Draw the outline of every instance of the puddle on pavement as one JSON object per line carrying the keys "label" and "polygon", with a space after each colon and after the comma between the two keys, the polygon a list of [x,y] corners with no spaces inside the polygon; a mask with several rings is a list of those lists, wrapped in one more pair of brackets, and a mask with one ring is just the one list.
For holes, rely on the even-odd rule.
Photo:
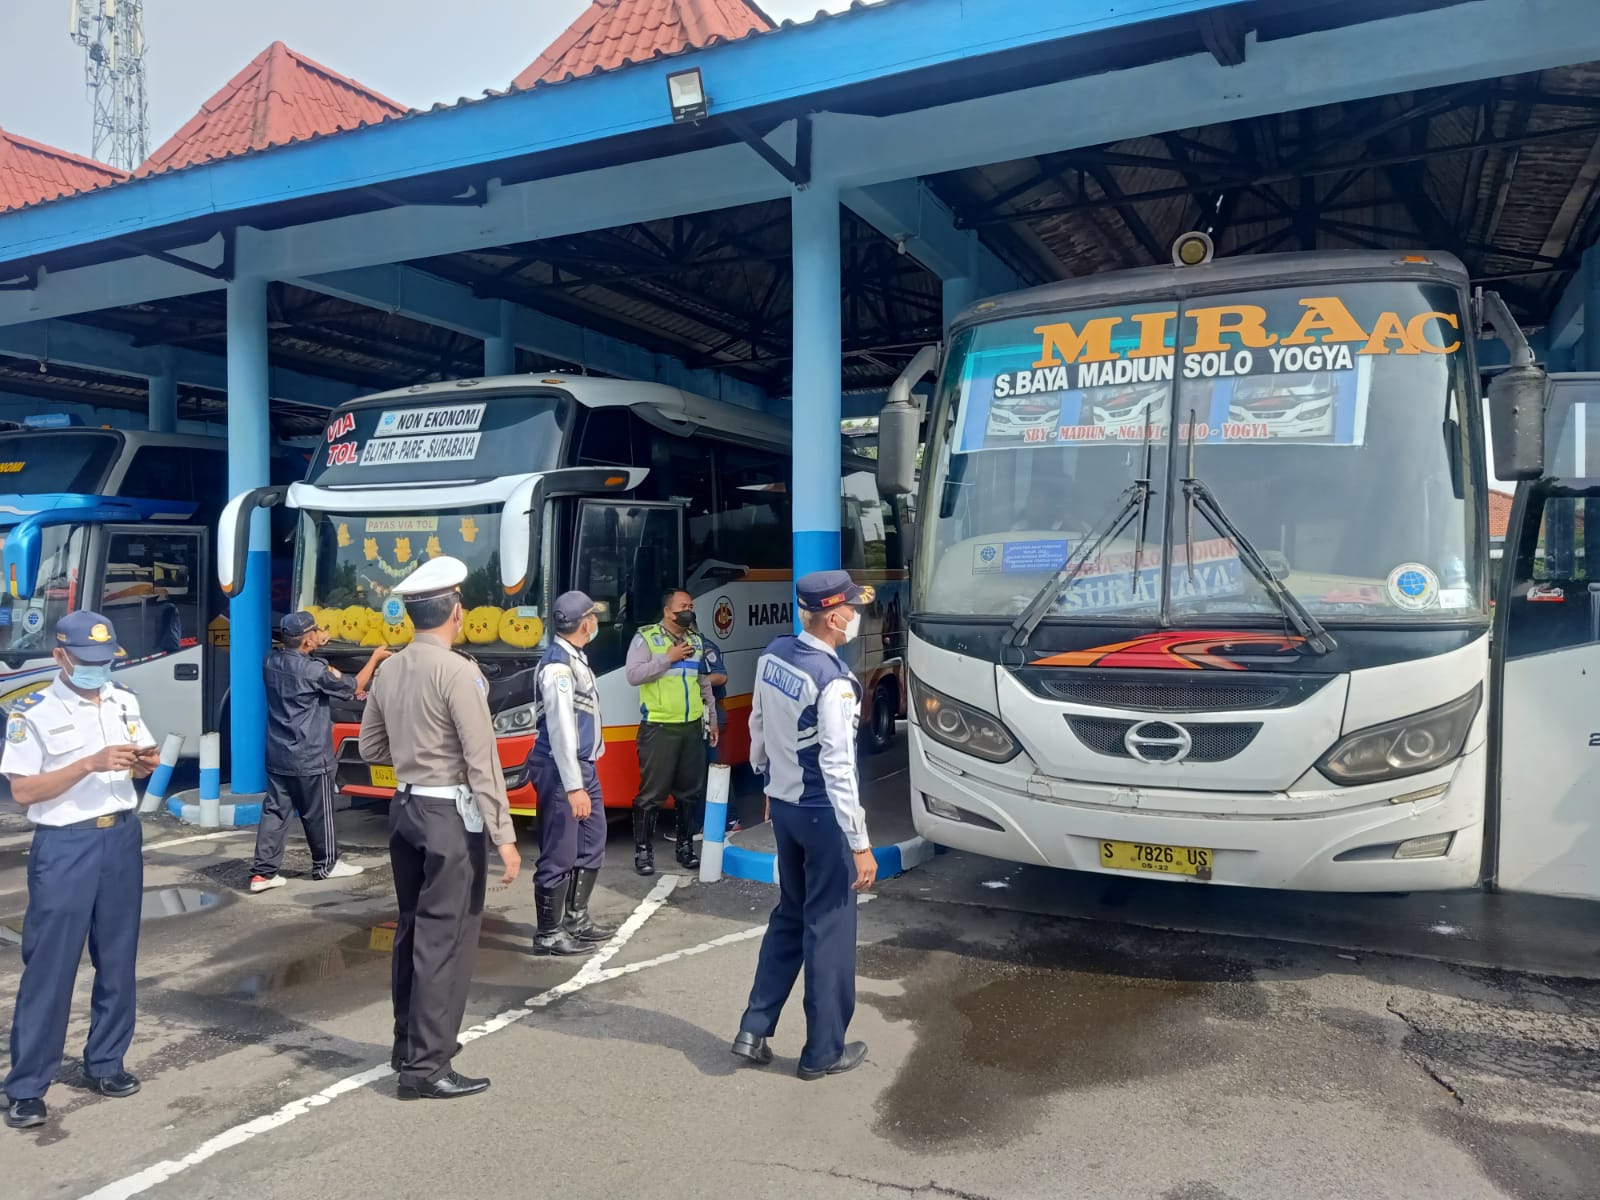
{"label": "puddle on pavement", "polygon": [[1080,946],[1014,956],[974,945],[940,949],[880,943],[860,950],[861,976],[901,982],[903,994],[877,997],[864,988],[860,1001],[913,1028],[917,1044],[879,1104],[878,1133],[904,1148],[922,1151],[954,1150],[966,1143],[998,1144],[1030,1132],[1042,1114],[1041,1098],[1057,1092],[1108,1085],[1201,1067],[1233,1053],[1233,1033],[1215,1017],[1246,1020],[1264,1014],[1267,1002],[1244,967],[1233,963],[1148,961]]}
{"label": "puddle on pavement", "polygon": [[[348,976],[386,980],[389,972],[396,925],[391,920],[354,932],[322,950],[258,969],[235,980],[227,989],[232,994],[262,999],[314,984],[325,984]],[[483,923],[472,975],[476,983],[527,985],[530,981],[530,965],[536,962],[530,955],[532,928],[526,925],[488,917]]]}
{"label": "puddle on pavement", "polygon": [[[225,901],[220,894],[198,889],[166,887],[145,889],[142,896],[140,921],[145,923],[170,917],[190,915],[214,908]],[[24,913],[0,918],[0,943],[20,944],[24,920]]]}

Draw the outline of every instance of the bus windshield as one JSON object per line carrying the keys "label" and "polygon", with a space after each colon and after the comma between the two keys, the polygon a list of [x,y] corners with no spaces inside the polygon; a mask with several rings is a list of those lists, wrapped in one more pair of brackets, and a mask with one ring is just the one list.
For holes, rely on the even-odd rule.
{"label": "bus windshield", "polygon": [[120,437],[112,432],[64,430],[52,432],[47,436],[36,433],[0,433],[0,493],[15,494],[68,493],[97,494],[122,444]]}
{"label": "bus windshield", "polygon": [[38,575],[29,600],[8,598],[0,603],[0,653],[48,658],[54,646],[53,635],[57,621],[76,607],[82,598],[83,573],[89,526],[78,524],[45,526],[40,532],[40,554]]}
{"label": "bus windshield", "polygon": [[[1282,620],[1280,608],[1246,565],[1215,512],[1218,508],[1308,611],[1325,620],[1456,619],[1484,614],[1484,573],[1475,505],[1478,422],[1457,291],[1443,284],[1392,281],[1317,284],[1007,319],[966,329],[954,338],[938,392],[924,469],[931,477],[913,600],[917,612],[1012,618],[1024,609],[1049,578],[1131,506],[1132,519],[1093,553],[1045,619],[1198,621],[1220,617]],[[1139,506],[1140,480],[1148,480],[1148,500]]]}
{"label": "bus windshield", "polygon": [[472,652],[529,650],[538,646],[544,633],[537,580],[517,596],[507,596],[502,585],[498,552],[501,516],[500,507],[480,506],[427,513],[348,514],[304,512],[295,594],[296,607],[313,611],[334,642],[362,645],[403,644],[412,634],[402,609],[384,604],[395,586],[430,558],[448,554],[464,562],[470,574],[461,589],[467,613],[465,635]]}

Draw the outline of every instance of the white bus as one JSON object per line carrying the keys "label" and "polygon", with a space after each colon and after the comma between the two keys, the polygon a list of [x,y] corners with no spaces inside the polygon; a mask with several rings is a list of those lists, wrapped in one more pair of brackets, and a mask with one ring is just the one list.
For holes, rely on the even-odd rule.
{"label": "white bus", "polygon": [[[306,480],[285,488],[260,489],[232,500],[219,530],[221,585],[231,592],[243,581],[243,531],[255,506],[281,504],[298,511],[299,533],[291,603],[314,610],[334,638],[324,653],[336,665],[353,664],[380,641],[402,646],[412,635],[401,604],[388,598],[395,585],[429,557],[447,553],[469,566],[463,648],[487,676],[513,812],[532,813],[535,799],[523,765],[533,742],[533,674],[548,635],[544,619],[555,596],[577,587],[608,607],[588,655],[598,674],[608,751],[600,763],[607,806],[627,807],[637,791],[638,695],[622,675],[626,650],[637,628],[660,620],[662,589],[681,584],[694,596],[702,635],[722,652],[729,674],[723,762],[747,761],[749,701],[759,652],[772,637],[793,627],[788,425],[760,414],[659,385],[589,378],[512,376],[426,385],[360,399],[335,410]],[[870,747],[887,746],[906,702],[901,681],[904,569],[897,506],[878,497],[871,461],[846,453],[841,499],[842,564],[879,590],[857,643],[855,667],[868,691],[862,725]],[[363,763],[358,751],[359,703],[335,708],[339,786],[354,798],[386,799],[395,783],[391,767]]]}
{"label": "white bus", "polygon": [[[926,350],[896,385],[879,423],[880,483],[888,496],[909,490],[920,424],[926,432],[909,621],[911,805],[917,830],[936,843],[1010,860],[1095,872],[1275,888],[1389,892],[1472,886],[1492,876],[1496,849],[1521,863],[1506,884],[1546,891],[1596,890],[1600,873],[1546,869],[1580,828],[1592,840],[1600,789],[1580,790],[1600,736],[1564,747],[1558,772],[1526,762],[1526,745],[1544,745],[1574,721],[1599,729],[1600,670],[1568,675],[1565,717],[1532,743],[1510,736],[1528,711],[1518,706],[1553,659],[1509,662],[1502,705],[1491,647],[1484,427],[1474,346],[1482,303],[1521,364],[1490,391],[1497,413],[1543,407],[1545,381],[1496,297],[1470,298],[1466,271],[1449,257],[1367,253],[1268,256],[1213,263],[1115,273],[980,302],[955,319],[946,351]],[[1526,594],[1535,559],[1528,553],[1510,628],[1511,652],[1521,655],[1517,622],[1558,612],[1590,639],[1588,576],[1541,565],[1566,607]],[[1172,417],[1112,429],[1088,417],[1085,394],[1112,384],[1163,388]],[[1045,396],[1060,416],[1043,435],[1000,437],[989,416],[998,396]],[[1572,783],[1538,805],[1570,823],[1532,822],[1522,790],[1564,771]],[[1496,444],[1498,468],[1525,474],[1533,439]],[[924,422],[910,387],[938,366],[938,382]],[[1277,393],[1295,400],[1259,419],[1251,411]],[[1538,495],[1567,501],[1553,484]]]}
{"label": "white bus", "polygon": [[[51,658],[55,623],[68,612],[90,608],[112,618],[127,656],[115,665],[115,678],[138,693],[155,735],[182,734],[186,758],[198,756],[200,734],[224,722],[229,693],[225,610],[209,556],[212,532],[227,497],[226,439],[98,428],[40,417],[40,427],[0,431],[0,533],[6,596],[0,603],[0,708],[8,709],[46,684],[57,673]],[[299,474],[307,460],[288,451],[273,457],[274,477]],[[287,558],[278,556],[273,568],[283,567],[275,604],[279,611],[287,589]]]}

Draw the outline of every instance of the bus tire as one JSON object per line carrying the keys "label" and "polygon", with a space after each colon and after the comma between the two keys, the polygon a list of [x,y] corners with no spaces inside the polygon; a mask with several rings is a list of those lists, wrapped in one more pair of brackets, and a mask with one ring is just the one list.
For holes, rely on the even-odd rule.
{"label": "bus tire", "polygon": [[868,725],[863,732],[864,747],[869,754],[879,754],[888,750],[894,742],[898,704],[897,690],[891,681],[880,682],[874,692]]}

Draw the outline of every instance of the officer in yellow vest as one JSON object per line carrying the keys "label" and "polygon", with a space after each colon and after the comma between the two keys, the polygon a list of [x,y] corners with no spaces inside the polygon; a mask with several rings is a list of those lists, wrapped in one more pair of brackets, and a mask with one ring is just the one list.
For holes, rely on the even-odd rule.
{"label": "officer in yellow vest", "polygon": [[646,876],[654,874],[653,839],[658,812],[670,794],[677,801],[676,859],[686,869],[700,865],[692,843],[703,805],[707,771],[707,742],[714,747],[718,739],[711,680],[690,594],[674,587],[663,593],[662,622],[641,628],[630,645],[624,670],[629,683],[639,688],[641,717],[637,745],[641,782],[633,807],[636,872]]}

